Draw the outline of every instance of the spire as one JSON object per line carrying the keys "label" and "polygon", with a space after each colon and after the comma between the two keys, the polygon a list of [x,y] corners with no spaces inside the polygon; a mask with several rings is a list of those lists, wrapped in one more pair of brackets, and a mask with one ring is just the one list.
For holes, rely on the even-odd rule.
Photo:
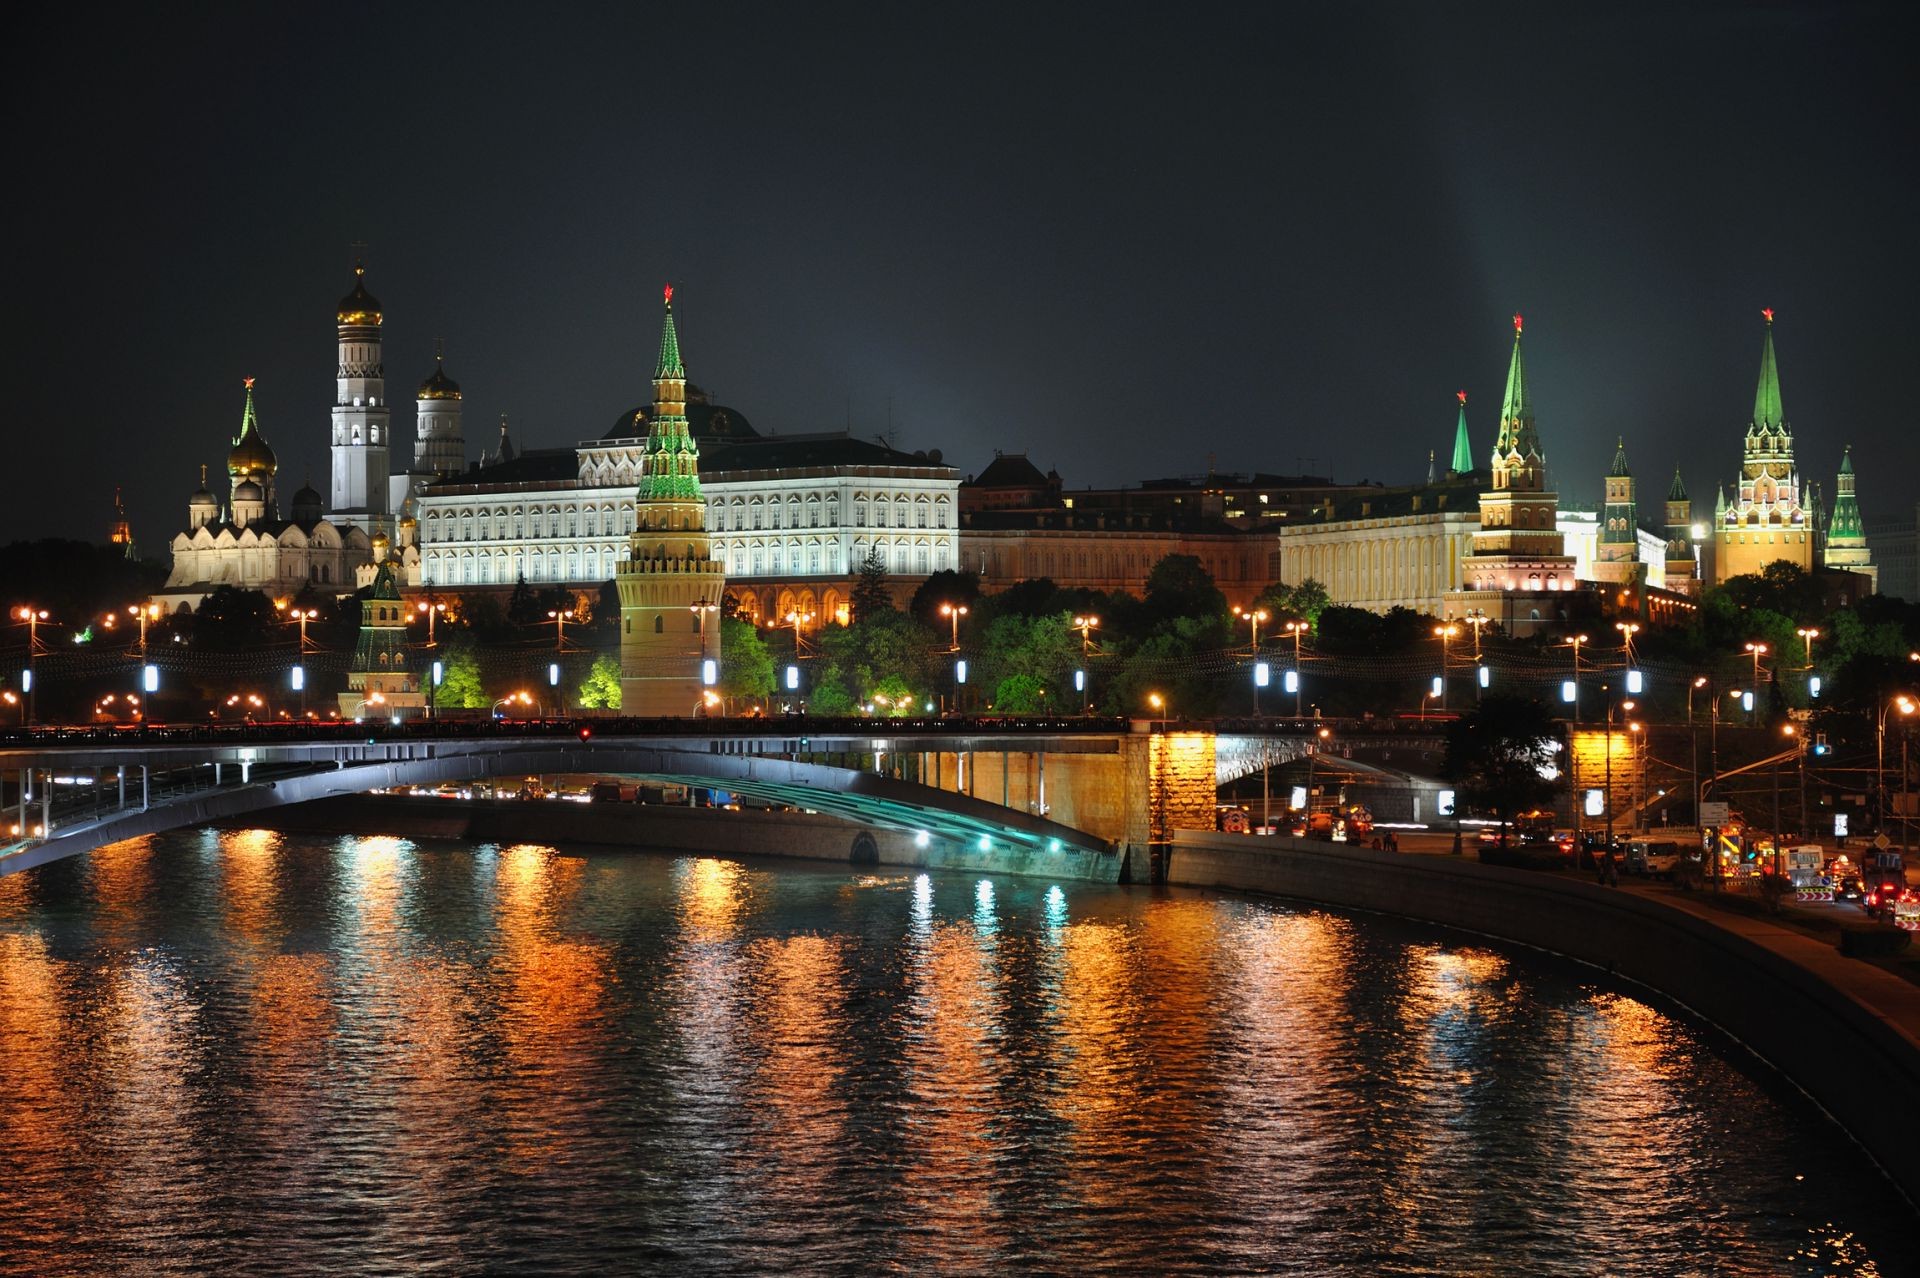
{"label": "spire", "polygon": [[1671,502],[1678,502],[1690,500],[1682,478],[1680,470],[1677,465],[1666,499]]}
{"label": "spire", "polygon": [[260,435],[253,396],[254,377],[243,378],[245,389],[245,396],[242,425],[237,435],[233,438],[232,443],[237,446],[250,435],[257,437]]}
{"label": "spire", "polygon": [[1524,457],[1539,454],[1537,434],[1534,427],[1534,415],[1527,395],[1522,342],[1523,316],[1516,314],[1512,317],[1515,334],[1502,409],[1500,433],[1496,442],[1495,453],[1497,459],[1516,453]]}
{"label": "spire", "polygon": [[1630,477],[1631,473],[1628,467],[1624,450],[1624,439],[1621,435],[1617,440],[1617,446],[1616,455],[1609,471],[1609,477]]}
{"label": "spire", "polygon": [[1763,432],[1784,433],[1785,423],[1772,334],[1774,312],[1770,307],[1761,311],[1765,319],[1762,360],[1753,410],[1752,429]]}
{"label": "spire", "polygon": [[1857,500],[1855,473],[1851,463],[1849,444],[1845,449],[1836,481],[1836,494],[1829,534],[1833,539],[1860,539],[1864,537],[1863,524]]}
{"label": "spire", "polygon": [[1463,389],[1456,392],[1459,405],[1455,438],[1450,469],[1457,474],[1465,474],[1473,469],[1471,457],[1470,438],[1466,414],[1467,392]]}
{"label": "spire", "polygon": [[655,375],[656,380],[668,378],[684,380],[686,376],[680,353],[671,302],[673,287],[670,283],[664,287],[664,300],[665,310],[659,359]]}
{"label": "spire", "polygon": [[[1854,475],[1854,469],[1851,463],[1850,452],[1850,444],[1843,448],[1843,457],[1839,473],[1843,475]],[[116,489],[116,502],[118,491]]]}

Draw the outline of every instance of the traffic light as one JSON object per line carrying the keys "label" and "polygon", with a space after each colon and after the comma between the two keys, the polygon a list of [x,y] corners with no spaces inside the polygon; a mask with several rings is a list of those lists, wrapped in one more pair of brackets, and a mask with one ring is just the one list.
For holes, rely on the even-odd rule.
{"label": "traffic light", "polygon": [[1827,741],[1825,733],[1817,733],[1812,748],[1812,753],[1816,756],[1824,756],[1831,753],[1831,747]]}

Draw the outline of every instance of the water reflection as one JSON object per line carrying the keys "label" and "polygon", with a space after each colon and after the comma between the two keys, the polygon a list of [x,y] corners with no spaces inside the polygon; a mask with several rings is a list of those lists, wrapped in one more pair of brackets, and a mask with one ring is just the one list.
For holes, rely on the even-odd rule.
{"label": "water reflection", "polygon": [[323,1269],[341,1271],[803,1272],[867,1267],[912,1272],[1686,1273],[1834,1273],[1896,1273],[1903,1243],[1856,1152],[1798,1100],[1740,1074],[1694,1028],[1582,972],[1376,920],[1200,896],[992,879],[753,867],[711,857],[582,856],[541,844],[474,847],[233,832],[137,839],[82,860],[0,881],[0,1254],[27,1272]]}

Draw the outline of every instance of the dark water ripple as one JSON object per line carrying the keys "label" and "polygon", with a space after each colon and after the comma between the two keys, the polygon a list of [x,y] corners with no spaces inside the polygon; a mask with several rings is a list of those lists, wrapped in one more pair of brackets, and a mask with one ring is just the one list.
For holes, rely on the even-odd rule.
{"label": "dark water ripple", "polygon": [[1883,1274],[1912,1272],[1920,1224],[1842,1133],[1712,1034],[1573,968],[1383,921],[1179,893],[745,865],[716,859],[561,855],[553,849],[194,832],[122,845],[0,882],[0,1269],[8,1273],[690,1273]]}

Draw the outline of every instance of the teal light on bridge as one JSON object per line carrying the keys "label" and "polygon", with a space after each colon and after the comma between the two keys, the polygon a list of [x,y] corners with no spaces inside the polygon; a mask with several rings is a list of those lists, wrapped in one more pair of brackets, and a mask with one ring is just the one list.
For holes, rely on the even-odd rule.
{"label": "teal light on bridge", "polygon": [[914,840],[915,846],[921,848],[925,848],[929,846],[930,842],[930,835],[928,831],[924,830],[920,830],[915,833]]}
{"label": "teal light on bridge", "polygon": [[983,852],[991,850],[991,842],[988,836],[982,834],[978,840],[977,845],[978,849]]}

